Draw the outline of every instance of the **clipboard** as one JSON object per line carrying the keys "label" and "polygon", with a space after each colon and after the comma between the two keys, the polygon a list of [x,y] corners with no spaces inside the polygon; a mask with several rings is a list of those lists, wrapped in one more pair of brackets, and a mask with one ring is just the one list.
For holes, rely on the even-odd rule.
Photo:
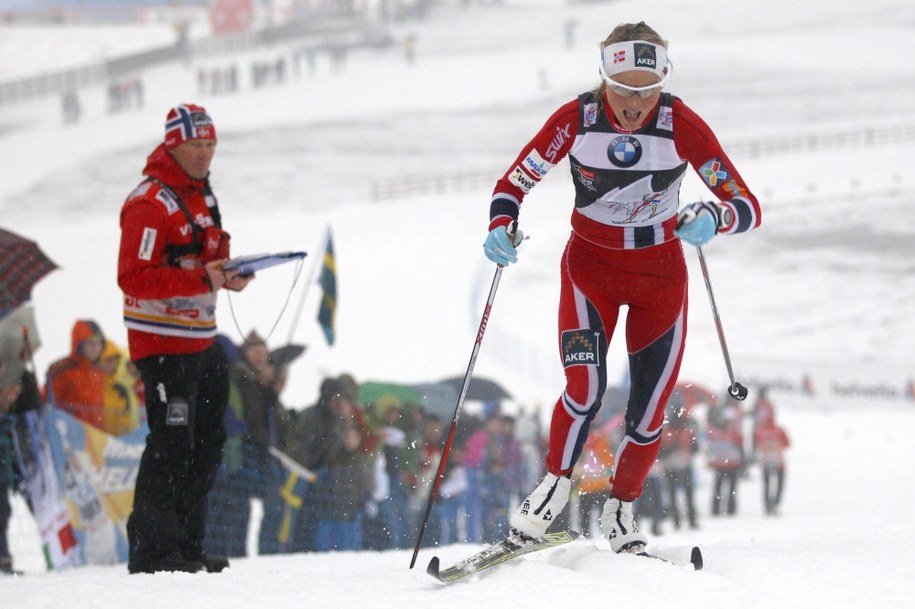
{"label": "clipboard", "polygon": [[239,270],[242,276],[250,275],[261,270],[296,260],[302,260],[307,254],[303,251],[290,251],[286,252],[257,254],[233,258],[227,261],[223,267],[223,270]]}

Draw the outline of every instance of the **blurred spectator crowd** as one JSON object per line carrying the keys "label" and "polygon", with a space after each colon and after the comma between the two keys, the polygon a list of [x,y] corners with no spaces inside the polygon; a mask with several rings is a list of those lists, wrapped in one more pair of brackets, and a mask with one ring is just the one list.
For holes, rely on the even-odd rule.
{"label": "blurred spectator crowd", "polygon": [[[228,437],[216,483],[209,497],[207,552],[231,557],[290,552],[406,548],[414,546],[450,422],[416,404],[389,394],[366,400],[356,379],[348,373],[323,379],[314,403],[304,408],[288,408],[281,399],[290,365],[305,349],[292,345],[270,350],[263,338],[252,332],[238,345],[221,335],[220,341],[230,361],[231,395],[224,422]],[[708,468],[711,492],[710,516],[735,515],[738,510],[738,487],[752,465],[759,465],[762,476],[765,514],[777,515],[784,486],[787,434],[776,421],[775,408],[763,389],[747,412],[740,403],[684,383],[669,400],[661,453],[636,506],[638,520],[655,535],[664,534],[666,522],[675,528],[699,526],[696,491],[698,464]],[[492,542],[506,535],[509,512],[542,475],[546,439],[538,412],[506,413],[499,402],[484,402],[478,412],[463,414],[457,429],[424,538],[425,545]],[[78,319],[72,329],[70,354],[50,365],[43,388],[27,372],[18,385],[0,388],[0,484],[15,489],[20,480],[10,455],[9,431],[16,413],[48,403],[115,437],[133,432],[144,426],[143,385],[125,349],[108,340],[96,322]],[[622,435],[626,392],[616,388],[607,393],[575,472],[572,502],[552,529],[577,528],[587,535],[600,535],[597,519],[612,482],[613,450]],[[5,537],[0,545],[0,571],[13,572]],[[6,491],[0,500],[0,524],[5,532],[10,510]]]}

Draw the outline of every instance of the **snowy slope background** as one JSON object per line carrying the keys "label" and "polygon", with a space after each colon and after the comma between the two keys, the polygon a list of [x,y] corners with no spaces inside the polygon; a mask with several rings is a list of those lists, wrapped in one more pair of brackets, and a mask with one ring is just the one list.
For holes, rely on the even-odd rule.
{"label": "snowy slope background", "polygon": [[[69,328],[78,317],[96,318],[115,341],[125,343],[115,276],[119,208],[160,136],[166,108],[183,101],[198,101],[212,112],[221,140],[212,175],[236,254],[297,248],[316,254],[326,225],[333,226],[338,271],[338,343],[327,349],[313,320],[318,290],[312,287],[293,339],[310,347],[294,367],[284,400],[296,408],[313,402],[322,375],[350,371],[359,379],[422,382],[463,374],[493,269],[481,253],[491,185],[554,108],[596,83],[597,44],[617,22],[645,20],[669,40],[675,71],[671,88],[709,122],[764,205],[764,228],[749,235],[717,239],[705,249],[736,369],[824,370],[857,379],[912,378],[915,280],[913,141],[904,137],[877,146],[851,138],[847,144],[753,156],[745,142],[913,129],[915,66],[899,59],[915,53],[915,7],[893,1],[733,2],[715,6],[697,0],[569,4],[551,0],[506,0],[501,7],[463,11],[446,2],[426,23],[395,27],[394,36],[416,35],[417,62],[407,66],[399,49],[353,53],[341,74],[319,61],[317,74],[280,86],[226,96],[201,96],[196,89],[196,68],[227,65],[236,58],[216,58],[144,72],[145,109],[106,117],[101,88],[84,92],[85,120],[64,129],[57,99],[4,107],[0,117],[0,216],[3,226],[37,241],[62,268],[44,279],[33,293],[43,345],[36,358],[40,372],[69,349]],[[557,605],[572,599],[584,608],[624,602],[649,607],[907,607],[915,592],[909,576],[915,562],[913,401],[909,400],[843,400],[775,393],[781,417],[794,441],[782,518],[763,517],[757,474],[743,485],[738,519],[703,519],[700,531],[653,538],[651,548],[676,558],[696,542],[705,550],[707,567],[702,574],[609,553],[607,544],[582,541],[443,590],[419,569],[408,571],[409,552],[285,556],[236,560],[226,575],[129,577],[123,567],[94,567],[45,575],[26,518],[17,515],[13,551],[28,577],[3,581],[3,607],[117,606],[127,598],[137,608],[200,605],[298,607],[317,600],[331,607],[433,605],[445,609],[479,602]],[[516,398],[513,407],[547,411],[563,385],[554,350],[558,258],[567,237],[571,187],[563,165],[527,198],[521,225],[530,236],[517,264],[505,272],[476,369],[478,375],[499,379]],[[0,72],[5,79],[83,60],[92,61],[169,40],[161,26],[96,30],[97,46],[72,43],[79,32],[1,27]],[[250,290],[220,303],[221,329],[235,338],[252,328],[269,333],[291,288],[292,266],[262,273]],[[727,380],[695,255],[688,251],[692,280],[688,346],[681,377],[722,389]],[[487,172],[492,181],[464,191],[374,202],[369,195],[373,182]],[[269,344],[284,344],[307,267]],[[625,356],[619,331],[609,354],[623,377]],[[683,185],[683,201],[708,195],[693,176]],[[576,19],[576,48],[563,47],[563,23]],[[446,563],[474,549],[460,544],[439,550]],[[704,474],[697,498],[702,515],[707,513],[709,487]],[[282,46],[241,58],[275,58]]]}

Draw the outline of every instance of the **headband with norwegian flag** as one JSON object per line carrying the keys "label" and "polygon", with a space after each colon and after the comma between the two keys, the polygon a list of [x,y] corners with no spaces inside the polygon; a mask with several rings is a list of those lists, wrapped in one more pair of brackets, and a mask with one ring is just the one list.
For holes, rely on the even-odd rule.
{"label": "headband with norwegian flag", "polygon": [[644,41],[624,41],[605,46],[602,51],[601,73],[606,80],[619,73],[633,70],[646,71],[656,74],[661,81],[665,81],[671,72],[666,50],[663,46]]}
{"label": "headband with norwegian flag", "polygon": [[191,104],[182,104],[171,109],[167,115],[165,127],[165,147],[170,149],[192,139],[205,139],[216,140],[216,131],[211,117],[203,107]]}

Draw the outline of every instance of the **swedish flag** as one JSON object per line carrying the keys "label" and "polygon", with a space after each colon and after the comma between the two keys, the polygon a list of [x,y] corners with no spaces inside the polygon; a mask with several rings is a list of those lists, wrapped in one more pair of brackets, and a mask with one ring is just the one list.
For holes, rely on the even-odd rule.
{"label": "swedish flag", "polygon": [[328,229],[326,246],[323,258],[322,269],[319,281],[323,291],[317,319],[321,326],[329,345],[333,345],[335,336],[334,332],[336,304],[336,273],[335,260],[330,229]]}

